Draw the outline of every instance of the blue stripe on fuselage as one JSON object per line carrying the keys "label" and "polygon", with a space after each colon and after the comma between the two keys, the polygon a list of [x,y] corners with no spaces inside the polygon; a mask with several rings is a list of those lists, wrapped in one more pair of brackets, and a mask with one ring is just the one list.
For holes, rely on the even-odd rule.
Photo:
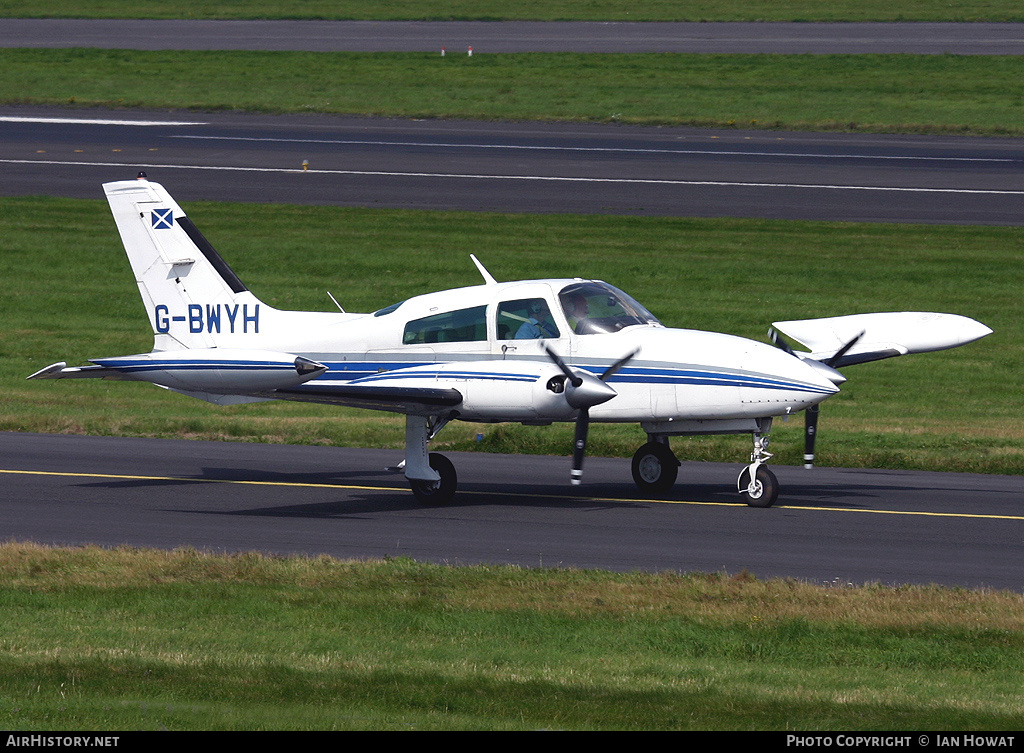
{"label": "blue stripe on fuselage", "polygon": [[[651,384],[739,387],[832,394],[832,390],[808,383],[783,379],[769,374],[730,372],[695,367],[679,368],[628,366],[608,379],[609,383],[644,385]],[[439,368],[452,362],[419,363],[397,362],[365,362],[349,361],[328,363],[321,361],[329,366],[329,371],[319,379],[337,380],[343,372],[352,382],[369,383],[374,381],[407,378],[435,380],[439,378],[508,381],[531,381],[540,377],[538,373],[477,372],[473,370],[436,372],[427,371],[409,372],[414,367],[435,366]],[[571,366],[600,376],[606,366]]]}
{"label": "blue stripe on fuselage", "polygon": [[[831,394],[830,390],[817,385],[789,380],[766,374],[731,372],[696,367],[674,368],[635,365],[625,367],[608,379],[609,383],[639,385],[713,386],[751,388]],[[452,362],[372,361],[321,361],[329,370],[313,381],[341,381],[365,384],[402,379],[436,380],[440,378],[519,382],[530,382],[539,378],[541,374],[524,371],[517,373],[478,371],[441,371],[440,368]],[[152,360],[144,359],[103,358],[93,362],[128,373],[167,370],[232,370],[239,371],[269,369],[293,370],[294,366],[287,363],[264,361]],[[606,366],[573,366],[600,376]],[[439,371],[411,371],[415,367],[437,366]]]}

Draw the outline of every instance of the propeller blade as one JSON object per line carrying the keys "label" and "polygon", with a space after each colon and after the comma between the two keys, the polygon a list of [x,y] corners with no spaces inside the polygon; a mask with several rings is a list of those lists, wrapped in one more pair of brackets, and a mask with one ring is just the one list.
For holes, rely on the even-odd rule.
{"label": "propeller blade", "polygon": [[815,446],[817,435],[817,429],[819,414],[819,405],[816,404],[806,409],[805,414],[805,442],[804,465],[805,469],[810,469],[814,467],[815,453]]}
{"label": "propeller blade", "polygon": [[842,358],[864,335],[866,331],[862,331],[857,335],[855,336],[844,345],[831,357],[823,361],[828,367],[836,368],[840,363]]}
{"label": "propeller blade", "polygon": [[769,339],[779,348],[791,355],[796,355],[793,349],[790,345],[775,328],[769,328],[768,335]]}
{"label": "propeller blade", "polygon": [[582,478],[582,468],[585,455],[586,445],[589,428],[589,411],[585,408],[580,410],[575,427],[574,445],[573,462],[570,479],[572,485],[580,485]]}
{"label": "propeller blade", "polygon": [[571,384],[575,387],[579,387],[582,382],[582,378],[570,370],[566,363],[562,359],[562,358],[549,347],[545,345],[544,349],[548,356],[561,370]]}
{"label": "propeller blade", "polygon": [[639,353],[639,347],[627,355],[617,361],[604,371],[600,377],[601,381],[606,381],[616,373]]}

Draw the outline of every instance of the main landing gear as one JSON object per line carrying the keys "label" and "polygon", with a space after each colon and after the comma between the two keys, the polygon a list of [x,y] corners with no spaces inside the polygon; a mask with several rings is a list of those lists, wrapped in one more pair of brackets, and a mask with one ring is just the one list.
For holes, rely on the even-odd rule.
{"label": "main landing gear", "polygon": [[430,468],[438,474],[438,480],[427,480],[409,479],[413,495],[420,504],[431,506],[448,504],[453,497],[457,487],[457,474],[454,466],[449,459],[439,453],[430,453],[428,457]]}
{"label": "main landing gear", "polygon": [[446,504],[452,500],[457,487],[457,474],[453,464],[444,456],[437,453],[427,453],[427,442],[455,416],[435,417],[420,416],[409,414],[406,418],[406,457],[404,463],[405,476],[409,482],[414,496],[420,504],[433,506]]}
{"label": "main landing gear", "polygon": [[632,459],[632,476],[639,489],[646,493],[653,494],[662,494],[668,491],[674,484],[676,480],[680,463],[668,445],[666,438],[652,440],[638,449]]}

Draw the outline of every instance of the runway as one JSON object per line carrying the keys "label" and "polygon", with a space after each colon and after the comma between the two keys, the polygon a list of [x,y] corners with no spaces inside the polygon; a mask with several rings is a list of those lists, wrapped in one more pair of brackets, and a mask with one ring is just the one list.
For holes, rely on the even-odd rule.
{"label": "runway", "polygon": [[1024,55],[1024,23],[685,23],[461,21],[303,21],[75,19],[0,19],[0,47],[68,48],[79,47],[155,50],[301,50],[319,52],[449,51],[466,55],[471,46],[476,54],[528,52],[754,54],[882,54],[886,53]]}
{"label": "runway", "polygon": [[563,567],[655,571],[749,572],[762,577],[791,577],[829,585],[914,583],[1023,590],[1024,578],[1019,564],[1024,535],[1023,480],[1017,477],[866,470],[775,468],[784,490],[777,506],[763,511],[740,504],[734,486],[739,464],[684,463],[672,495],[661,501],[639,499],[629,475],[629,460],[588,458],[584,486],[568,485],[569,458],[449,453],[460,473],[460,491],[453,506],[419,508],[401,476],[384,470],[400,459],[400,451],[0,433],[0,527],[7,538],[59,545],[121,545],[337,556],[344,558],[407,557],[446,564],[507,563],[527,567]]}
{"label": "runway", "polygon": [[180,202],[203,200],[511,212],[531,212],[1007,225],[1019,225],[1023,191],[1024,139],[1002,139],[729,131],[585,124],[424,121],[348,117],[79,110],[32,107],[4,107],[0,109],[0,162],[5,176],[0,195],[52,195],[101,199],[101,183],[135,176],[140,169],[169,188]]}
{"label": "runway", "polygon": [[[932,223],[1017,225],[1023,189],[1024,140],[829,134],[629,127],[617,125],[412,121],[324,116],[112,112],[0,107],[0,164],[5,174],[0,195],[45,194],[94,198],[100,183],[146,171],[183,201],[198,199],[514,212],[556,212]],[[1024,24],[620,23],[259,21],[0,19],[0,46],[195,49],[414,51],[536,52],[855,53],[976,54],[1024,54]]]}

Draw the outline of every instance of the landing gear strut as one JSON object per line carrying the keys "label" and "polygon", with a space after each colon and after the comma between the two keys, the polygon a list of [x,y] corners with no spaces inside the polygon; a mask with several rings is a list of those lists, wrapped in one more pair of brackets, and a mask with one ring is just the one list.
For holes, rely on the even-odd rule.
{"label": "landing gear strut", "polygon": [[779,492],[779,485],[774,473],[765,464],[773,455],[767,451],[771,422],[771,418],[758,421],[759,430],[753,434],[754,449],[751,455],[751,462],[740,474],[737,484],[739,492],[749,506],[764,508],[770,507],[776,502]]}
{"label": "landing gear strut", "polygon": [[404,463],[405,476],[409,482],[414,496],[423,505],[444,505],[451,501],[457,488],[457,473],[452,463],[445,457],[437,453],[427,453],[427,443],[445,425],[454,418],[454,414],[441,417],[430,417],[407,414],[406,419],[406,455]]}

